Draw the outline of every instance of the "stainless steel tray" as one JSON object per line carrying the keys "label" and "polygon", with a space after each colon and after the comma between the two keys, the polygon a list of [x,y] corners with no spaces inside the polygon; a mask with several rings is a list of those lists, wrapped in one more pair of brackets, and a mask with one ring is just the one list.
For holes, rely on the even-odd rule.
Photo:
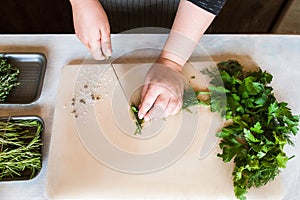
{"label": "stainless steel tray", "polygon": [[0,104],[28,104],[32,103],[37,100],[40,96],[42,88],[44,76],[46,68],[46,62],[47,60],[44,54],[40,53],[0,53],[0,57],[4,57],[8,59],[10,64],[11,64],[20,70],[18,77],[19,86],[13,88],[5,102],[0,102]]}
{"label": "stainless steel tray", "polygon": [[[30,115],[32,116],[14,116],[4,117],[0,117],[0,121],[14,121],[19,120],[17,121],[24,120],[36,120],[40,122],[42,126],[42,131],[40,132],[40,136],[43,146],[43,135],[45,127],[43,119],[41,117],[34,115]],[[34,177],[30,178],[31,174],[31,170],[27,169],[21,175],[21,176],[10,178],[12,177],[3,178],[0,182],[13,181],[27,180],[31,180],[38,176],[38,175],[40,172],[40,170],[35,172],[35,173]],[[39,150],[41,154],[41,163],[42,161],[43,156],[42,151],[42,145]]]}

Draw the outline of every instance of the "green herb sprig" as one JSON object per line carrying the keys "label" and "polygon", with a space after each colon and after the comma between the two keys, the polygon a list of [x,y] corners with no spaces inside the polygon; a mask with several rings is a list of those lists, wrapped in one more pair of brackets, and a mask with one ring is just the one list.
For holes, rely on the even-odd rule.
{"label": "green herb sprig", "polygon": [[145,119],[140,119],[138,115],[138,107],[132,104],[131,106],[131,110],[134,115],[135,119],[136,130],[135,131],[134,135],[139,134],[141,134],[143,126],[144,120]]}
{"label": "green herb sprig", "polygon": [[17,78],[18,80],[19,69],[14,67],[10,64],[8,63],[8,59],[6,58],[1,57],[0,60],[0,102],[6,100],[8,94],[11,92],[12,88],[17,86],[21,83],[18,83]]}
{"label": "green herb sprig", "polygon": [[0,121],[0,180],[4,179],[8,179],[16,177],[20,177],[25,176],[24,173],[30,173],[30,179],[34,177],[41,168],[41,146],[42,144],[40,135],[43,127],[40,121],[32,119],[33,120],[16,120]]}
{"label": "green herb sprig", "polygon": [[[233,176],[234,192],[236,197],[242,200],[246,199],[247,190],[252,187],[260,187],[273,180],[279,174],[281,169],[286,167],[286,162],[294,156],[288,157],[284,151],[285,144],[294,145],[290,137],[296,135],[298,131],[299,116],[293,115],[287,103],[277,101],[273,93],[273,89],[269,84],[272,79],[272,75],[260,69],[256,71],[244,72],[242,66],[236,61],[230,60],[228,61],[219,63],[217,66],[224,85],[218,85],[217,75],[212,72],[203,71],[203,73],[209,74],[212,78],[210,84],[212,84],[211,89],[210,105],[212,111],[219,112],[223,117],[233,122],[228,126],[224,128],[216,135],[222,139],[219,145],[223,152],[217,155],[222,158],[224,162],[229,162],[233,159],[235,166],[233,172]],[[213,99],[214,96],[218,96],[222,93],[226,95],[226,101],[224,106],[224,102]]]}

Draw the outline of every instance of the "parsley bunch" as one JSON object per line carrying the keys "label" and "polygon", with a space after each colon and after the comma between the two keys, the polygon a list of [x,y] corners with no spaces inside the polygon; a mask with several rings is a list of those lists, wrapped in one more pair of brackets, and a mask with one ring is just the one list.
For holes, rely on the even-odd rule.
{"label": "parsley bunch", "polygon": [[17,81],[17,77],[19,73],[19,69],[12,67],[12,65],[7,62],[9,61],[5,58],[1,58],[0,56],[0,102],[5,100],[12,89],[14,87],[18,86],[19,84]]}
{"label": "parsley bunch", "polygon": [[[205,70],[204,72],[212,78],[210,84],[213,84],[209,88],[211,93],[210,100],[211,110],[219,113],[228,120],[232,122],[229,126],[223,128],[217,135],[222,139],[219,145],[223,152],[217,155],[222,158],[224,162],[229,162],[233,159],[235,166],[233,172],[233,176],[234,192],[236,197],[242,200],[246,199],[245,195],[249,188],[262,186],[273,180],[280,173],[280,169],[285,168],[288,160],[293,157],[288,157],[284,151],[285,144],[293,145],[291,136],[296,135],[298,131],[299,116],[292,115],[287,103],[277,101],[273,93],[273,89],[269,84],[272,79],[272,75],[262,70],[246,72],[238,62],[230,59],[229,61],[218,63],[217,67],[224,85],[217,84],[219,78],[214,71]],[[219,101],[221,96],[226,94],[226,101]]]}

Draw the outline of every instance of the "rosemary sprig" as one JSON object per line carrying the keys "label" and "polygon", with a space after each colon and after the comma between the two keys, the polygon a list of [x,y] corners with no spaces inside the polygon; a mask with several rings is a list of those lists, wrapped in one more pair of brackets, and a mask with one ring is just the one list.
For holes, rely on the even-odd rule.
{"label": "rosemary sprig", "polygon": [[33,119],[29,120],[12,120],[10,119],[5,121],[0,121],[0,180],[12,178],[20,176],[27,176],[24,174],[29,172],[31,174],[29,178],[33,178],[40,169],[42,164],[41,159],[41,147],[42,143],[40,135],[43,129],[42,123],[38,120]]}

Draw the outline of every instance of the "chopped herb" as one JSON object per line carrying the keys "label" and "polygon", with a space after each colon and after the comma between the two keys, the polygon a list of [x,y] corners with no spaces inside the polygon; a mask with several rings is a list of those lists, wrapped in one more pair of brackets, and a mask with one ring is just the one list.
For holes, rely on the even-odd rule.
{"label": "chopped herb", "polygon": [[134,135],[138,134],[142,134],[141,133],[143,127],[144,119],[140,119],[138,116],[138,107],[136,107],[136,106],[132,104],[131,106],[131,110],[135,117],[136,130],[135,131]]}
{"label": "chopped herb", "polygon": [[84,99],[80,99],[80,101],[78,102],[85,104],[86,104],[86,101]]}

